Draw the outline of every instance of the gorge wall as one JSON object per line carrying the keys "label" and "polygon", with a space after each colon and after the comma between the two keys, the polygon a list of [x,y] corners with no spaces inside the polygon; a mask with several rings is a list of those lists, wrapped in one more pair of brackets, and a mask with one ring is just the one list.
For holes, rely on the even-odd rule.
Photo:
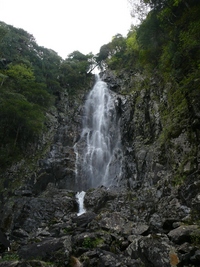
{"label": "gorge wall", "polygon": [[[117,187],[105,188],[104,186],[88,190],[85,196],[85,205],[87,212],[81,216],[77,216],[78,207],[76,197],[75,171],[76,157],[74,146],[81,133],[83,104],[86,97],[86,90],[72,99],[64,93],[58,96],[57,109],[48,113],[49,120],[48,131],[43,137],[38,145],[40,151],[32,160],[32,164],[19,163],[2,175],[3,181],[1,203],[1,229],[9,236],[11,244],[11,254],[5,253],[8,258],[12,256],[15,262],[10,263],[5,260],[0,266],[82,266],[75,263],[85,266],[125,266],[139,267],[198,266],[200,251],[199,207],[200,201],[199,160],[199,138],[198,105],[193,106],[191,113],[185,120],[184,125],[177,125],[173,131],[169,132],[167,127],[165,110],[170,109],[167,92],[172,85],[163,83],[156,76],[148,80],[148,85],[145,77],[138,74],[122,73],[116,76],[111,71],[101,74],[103,80],[107,83],[114,101],[116,110],[120,118],[120,127],[123,152],[122,174]],[[169,120],[168,126],[172,127]]]}

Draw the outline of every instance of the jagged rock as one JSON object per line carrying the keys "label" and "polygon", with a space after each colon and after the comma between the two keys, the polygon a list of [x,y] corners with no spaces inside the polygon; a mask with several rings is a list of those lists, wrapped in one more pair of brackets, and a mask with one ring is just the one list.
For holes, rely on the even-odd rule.
{"label": "jagged rock", "polygon": [[164,267],[168,267],[172,266],[171,263],[172,258],[176,258],[178,264],[179,260],[177,255],[175,251],[175,248],[172,247],[169,240],[166,236],[153,236],[149,235],[151,236],[135,236],[134,240],[129,246],[126,250],[127,253],[130,257],[135,259],[140,258],[143,262],[144,265],[149,267],[151,266],[158,267],[162,266]]}
{"label": "jagged rock", "polygon": [[116,79],[116,75],[115,77],[112,72],[105,72],[104,74],[103,72],[102,79],[108,84],[109,88],[110,89],[116,92],[119,92],[121,83],[120,79]]}
{"label": "jagged rock", "polygon": [[200,250],[196,250],[195,253],[190,259],[193,264],[198,264],[200,261]]}
{"label": "jagged rock", "polygon": [[14,194],[17,196],[28,196],[26,197],[30,196],[29,197],[33,195],[33,193],[31,189],[18,189],[20,190],[16,190]]}
{"label": "jagged rock", "polygon": [[182,263],[182,264],[189,265],[187,264],[192,263],[190,262],[192,255],[193,257],[196,250],[196,248],[192,245],[189,243],[186,242],[182,244],[178,247],[178,252],[179,258]]}
{"label": "jagged rock", "polygon": [[9,207],[4,215],[6,221],[8,217],[12,217],[12,223],[16,230],[17,229],[21,228],[28,233],[32,231],[36,231],[38,227],[40,227],[42,222],[45,222],[49,224],[56,218],[58,220],[63,218],[66,213],[74,211],[77,209],[77,203],[75,197],[75,193],[71,193],[70,191],[62,190],[57,190],[56,188],[52,191],[50,187],[44,194],[37,198],[31,197],[27,197],[17,198],[13,204],[11,211]]}
{"label": "jagged rock", "polygon": [[149,229],[149,226],[144,224],[138,223],[140,224],[138,224],[134,227],[132,231],[133,235],[146,235]]}
{"label": "jagged rock", "polygon": [[186,242],[191,242],[191,237],[194,232],[194,231],[198,229],[198,226],[196,225],[183,225],[175,229],[170,231],[168,234],[169,237],[174,243],[179,244]]}
{"label": "jagged rock", "polygon": [[[18,261],[15,261],[11,262],[0,262],[0,266],[3,267],[15,267],[20,266],[20,262]],[[29,267],[31,265],[25,265],[25,267]]]}
{"label": "jagged rock", "polygon": [[67,249],[65,246],[65,239],[64,237],[62,238],[49,238],[45,239],[41,242],[35,242],[37,243],[27,245],[20,248],[19,253],[20,258],[26,260],[39,259],[45,261],[56,262],[63,263],[63,264],[68,261],[69,261],[69,253],[71,249],[69,242],[69,236],[67,239]]}
{"label": "jagged rock", "polygon": [[107,231],[115,232],[116,233],[120,233],[125,228],[126,220],[119,212],[113,212],[111,213],[108,211],[100,214],[99,222],[99,226],[103,229]]}
{"label": "jagged rock", "polygon": [[48,227],[44,228],[46,229],[40,228],[37,229],[36,236],[39,236],[46,237],[51,235],[49,231]]}
{"label": "jagged rock", "polygon": [[18,238],[24,238],[29,236],[29,235],[24,229],[18,228],[20,229],[16,229],[12,232],[13,236],[14,236]]}
{"label": "jagged rock", "polygon": [[[87,210],[91,210],[95,212],[96,212],[102,208],[104,208],[108,202],[116,197],[116,192],[107,188],[103,186],[101,186],[96,189],[88,191],[85,196],[84,203]],[[94,204],[95,202],[95,206]]]}
{"label": "jagged rock", "polygon": [[88,224],[89,223],[96,217],[96,214],[92,212],[87,212],[79,216],[77,216],[72,218],[72,222],[76,223],[77,227],[86,227]]}
{"label": "jagged rock", "polygon": [[161,214],[155,213],[153,213],[150,218],[149,222],[151,229],[155,232],[162,232],[163,224],[162,220],[164,219],[161,216]]}
{"label": "jagged rock", "polygon": [[141,265],[141,261],[132,259],[126,256],[118,255],[111,252],[106,251],[101,249],[95,249],[97,250],[92,250],[88,252],[83,253],[80,259],[81,259],[83,263],[83,267],[92,266],[90,267],[103,266],[101,267],[106,266],[111,267],[115,266],[126,267],[140,267]]}

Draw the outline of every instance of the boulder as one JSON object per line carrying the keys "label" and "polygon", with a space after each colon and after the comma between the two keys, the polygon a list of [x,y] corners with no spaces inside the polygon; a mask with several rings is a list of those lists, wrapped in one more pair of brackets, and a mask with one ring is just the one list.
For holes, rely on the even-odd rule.
{"label": "boulder", "polygon": [[[151,267],[167,267],[176,266],[174,263],[178,264],[179,263],[179,259],[177,254],[175,248],[171,246],[169,239],[165,236],[150,235],[148,236],[135,236],[134,240],[129,246],[126,250],[127,255],[134,259],[140,258],[145,266]],[[173,265],[172,266],[172,262],[173,260]]]}
{"label": "boulder", "polygon": [[110,190],[104,186],[103,186],[93,189],[87,191],[84,200],[84,204],[87,210],[91,210],[95,212],[96,212],[103,208],[107,205],[109,201],[114,199],[116,196],[116,192],[113,190],[112,189]]}
{"label": "boulder", "polygon": [[87,212],[79,216],[72,217],[72,222],[76,223],[77,227],[83,227],[83,228],[87,227],[88,223],[90,223],[96,216],[96,214],[92,212]]}
{"label": "boulder", "polygon": [[196,225],[181,225],[181,226],[173,230],[172,230],[168,233],[168,237],[175,243],[177,244],[181,244],[187,242],[191,242],[191,237],[194,232],[194,231],[198,229],[198,226]]}
{"label": "boulder", "polygon": [[66,238],[47,238],[40,242],[38,242],[24,246],[19,249],[19,254],[20,258],[24,260],[28,260],[39,259],[45,261],[56,262],[60,264],[62,263],[64,264],[69,261],[69,255],[71,251],[71,239],[69,236]]}

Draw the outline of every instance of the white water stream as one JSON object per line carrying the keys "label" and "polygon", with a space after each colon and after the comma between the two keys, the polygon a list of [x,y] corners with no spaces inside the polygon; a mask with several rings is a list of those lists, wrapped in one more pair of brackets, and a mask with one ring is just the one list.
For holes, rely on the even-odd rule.
{"label": "white water stream", "polygon": [[85,104],[85,112],[83,120],[83,128],[81,137],[85,139],[86,143],[84,154],[83,169],[85,176],[89,182],[89,187],[96,187],[101,185],[110,186],[113,182],[114,177],[113,176],[112,164],[119,151],[120,144],[120,140],[119,129],[117,122],[116,110],[114,102],[110,94],[106,83],[97,78],[96,83],[92,90],[89,94]]}
{"label": "white water stream", "polygon": [[115,99],[111,95],[106,83],[102,81],[98,76],[96,82],[88,96],[84,106],[83,123],[81,137],[74,147],[76,155],[76,171],[75,169],[78,190],[85,190],[103,185],[108,187],[112,185],[116,185],[118,179],[121,174],[121,163],[122,159],[121,140],[119,125],[119,119],[117,116]]}
{"label": "white water stream", "polygon": [[84,199],[85,193],[83,190],[82,192],[78,192],[76,195],[77,201],[79,205],[79,210],[77,214],[79,216],[86,212],[85,208],[84,207]]}

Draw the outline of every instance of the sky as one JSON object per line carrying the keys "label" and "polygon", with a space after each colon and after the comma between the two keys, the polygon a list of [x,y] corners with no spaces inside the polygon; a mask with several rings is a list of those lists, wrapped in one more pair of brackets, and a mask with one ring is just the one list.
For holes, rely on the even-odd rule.
{"label": "sky", "polygon": [[94,54],[98,53],[101,46],[111,41],[113,36],[119,33],[125,37],[131,26],[132,20],[130,13],[130,7],[127,0],[53,0],[0,0],[0,20],[15,27],[23,29],[34,36],[38,45],[52,49],[58,53],[62,58],[66,58],[71,53],[77,50],[84,54],[87,54],[91,52]]}

